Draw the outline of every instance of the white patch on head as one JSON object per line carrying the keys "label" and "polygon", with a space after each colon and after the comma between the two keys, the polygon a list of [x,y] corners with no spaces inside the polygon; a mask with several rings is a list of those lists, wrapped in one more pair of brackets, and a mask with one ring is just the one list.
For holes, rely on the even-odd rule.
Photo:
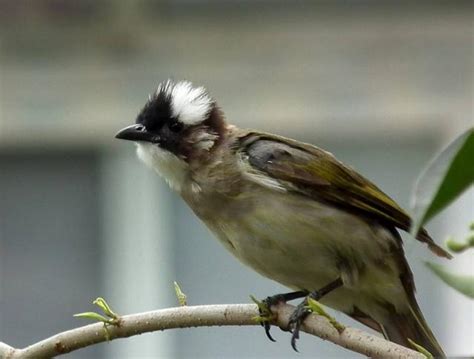
{"label": "white patch on head", "polygon": [[205,120],[211,110],[213,102],[212,98],[210,97],[204,87],[193,87],[192,83],[187,81],[182,81],[175,84],[169,81],[160,84],[156,93],[165,90],[171,99],[171,107],[172,115],[178,119],[183,123],[187,125],[195,125]]}
{"label": "white patch on head", "polygon": [[141,161],[154,170],[165,180],[172,189],[178,192],[182,190],[188,175],[188,166],[186,162],[180,159],[173,154],[167,151],[162,149],[158,146],[150,143],[139,142],[137,144],[137,155]]}

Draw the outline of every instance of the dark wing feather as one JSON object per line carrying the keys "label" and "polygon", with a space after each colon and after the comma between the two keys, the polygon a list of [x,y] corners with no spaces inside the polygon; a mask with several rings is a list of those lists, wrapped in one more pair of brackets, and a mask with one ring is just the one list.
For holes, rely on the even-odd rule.
{"label": "dark wing feather", "polygon": [[[240,139],[240,150],[246,153],[250,165],[255,169],[264,173],[282,183],[287,189],[298,192],[319,201],[323,201],[356,213],[362,213],[382,223],[396,227],[406,231],[410,230],[411,220],[407,213],[393,200],[372,183],[336,159],[333,155],[314,146],[289,139],[269,134],[250,132]],[[426,243],[433,252],[439,256],[450,258],[450,254],[436,244],[423,228],[418,234],[417,239]]]}

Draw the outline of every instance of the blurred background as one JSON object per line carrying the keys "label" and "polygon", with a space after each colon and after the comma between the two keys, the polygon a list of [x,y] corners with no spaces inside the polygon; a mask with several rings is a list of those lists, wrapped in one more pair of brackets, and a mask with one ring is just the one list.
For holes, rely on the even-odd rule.
{"label": "blurred background", "polygon": [[[126,314],[176,305],[172,282],[178,281],[192,304],[249,302],[249,293],[262,298],[285,290],[237,262],[156,175],[136,160],[133,145],[114,140],[115,132],[132,121],[158,83],[168,78],[187,79],[207,87],[223,108],[229,121],[239,126],[259,128],[317,144],[358,169],[408,209],[411,189],[420,170],[440,147],[473,123],[473,1],[427,2],[349,1],[304,2],[300,1],[100,1],[19,1],[0,1],[0,340],[20,348],[56,333],[87,323],[71,316],[75,313],[92,310],[91,300],[103,295],[118,313]],[[164,358],[359,357],[353,353],[304,334],[299,342],[300,355],[291,351],[289,334],[273,330],[278,343],[269,343],[260,327],[187,329],[155,333],[99,345],[70,354],[69,358]],[[415,274],[420,306],[449,356],[474,354],[474,303],[438,281],[423,265],[425,259],[435,260],[427,249],[405,235],[406,251]],[[439,244],[450,234],[463,239],[474,216],[474,194],[472,190],[428,227]],[[448,267],[459,272],[473,272],[472,253],[457,256]],[[358,326],[348,318],[338,315],[339,321]]]}

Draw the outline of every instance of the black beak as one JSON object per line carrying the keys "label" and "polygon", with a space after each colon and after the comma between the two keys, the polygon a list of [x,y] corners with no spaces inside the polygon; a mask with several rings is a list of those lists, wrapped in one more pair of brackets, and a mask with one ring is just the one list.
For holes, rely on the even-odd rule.
{"label": "black beak", "polygon": [[160,137],[147,131],[144,125],[138,124],[134,124],[123,129],[118,132],[115,136],[115,138],[120,139],[134,141],[140,141],[158,143]]}

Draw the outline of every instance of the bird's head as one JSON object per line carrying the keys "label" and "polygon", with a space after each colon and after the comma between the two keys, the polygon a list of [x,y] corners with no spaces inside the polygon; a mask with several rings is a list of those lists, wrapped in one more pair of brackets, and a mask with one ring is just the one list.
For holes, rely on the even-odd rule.
{"label": "bird's head", "polygon": [[215,102],[203,87],[196,87],[188,81],[174,82],[169,80],[160,84],[155,93],[151,94],[147,102],[136,118],[136,123],[123,129],[117,133],[116,138],[133,141],[137,144],[137,153],[139,158],[149,166],[156,170],[175,190],[179,190],[185,178],[188,174],[190,163],[206,159],[225,134],[225,122],[222,114]]}

